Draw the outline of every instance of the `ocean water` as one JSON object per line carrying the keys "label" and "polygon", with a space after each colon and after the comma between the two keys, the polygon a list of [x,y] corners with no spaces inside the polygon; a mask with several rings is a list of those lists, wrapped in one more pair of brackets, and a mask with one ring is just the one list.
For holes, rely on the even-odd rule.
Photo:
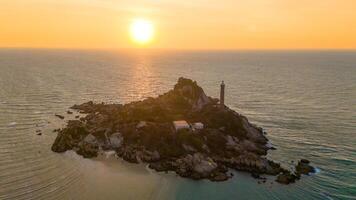
{"label": "ocean water", "polygon": [[[133,51],[53,50],[15,49],[0,49],[0,199],[146,199],[304,199],[356,199],[356,52],[350,51],[235,51],[216,52],[210,51],[157,51],[151,50]],[[73,104],[88,101],[125,103],[160,94],[172,88],[181,75],[198,81],[208,95],[218,97],[220,81],[224,80],[226,84],[226,104],[249,118],[250,121],[264,128],[268,132],[268,137],[277,150],[269,152],[270,157],[288,167],[295,161],[301,158],[309,159],[318,170],[316,174],[304,177],[295,184],[285,186],[274,182],[272,177],[268,177],[268,182],[260,184],[247,173],[233,171],[235,177],[225,182],[194,181],[171,174],[151,172],[145,165],[128,164],[109,155],[94,159],[84,159],[72,152],[61,154],[51,152],[50,148],[57,134],[51,131],[64,125],[65,121],[73,117],[64,113]],[[67,118],[63,121],[54,117],[54,113],[63,114]],[[41,130],[42,135],[38,136],[36,130]]]}

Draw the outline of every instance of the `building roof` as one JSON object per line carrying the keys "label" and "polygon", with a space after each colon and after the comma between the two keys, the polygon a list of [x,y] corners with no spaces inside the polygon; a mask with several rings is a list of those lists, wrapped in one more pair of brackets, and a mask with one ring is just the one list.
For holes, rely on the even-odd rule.
{"label": "building roof", "polygon": [[190,127],[188,123],[184,120],[180,120],[178,121],[173,121],[173,124],[176,130],[183,129],[189,129]]}

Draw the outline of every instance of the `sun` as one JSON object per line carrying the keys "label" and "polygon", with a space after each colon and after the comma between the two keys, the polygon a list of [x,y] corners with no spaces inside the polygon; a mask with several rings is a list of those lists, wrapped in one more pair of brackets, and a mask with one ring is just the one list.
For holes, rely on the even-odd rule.
{"label": "sun", "polygon": [[131,23],[130,30],[131,37],[133,41],[139,44],[146,44],[152,41],[154,33],[154,27],[151,21],[143,19],[136,19]]}

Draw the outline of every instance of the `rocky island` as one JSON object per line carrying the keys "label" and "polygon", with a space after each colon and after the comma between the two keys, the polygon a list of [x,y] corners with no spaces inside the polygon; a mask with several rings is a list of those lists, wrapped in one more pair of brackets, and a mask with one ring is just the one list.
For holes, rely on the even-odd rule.
{"label": "rocky island", "polygon": [[77,120],[69,120],[67,126],[61,129],[57,129],[58,134],[52,147],[52,151],[60,153],[71,149],[86,158],[96,157],[100,151],[114,150],[118,156],[131,163],[148,163],[150,168],[159,171],[174,171],[180,176],[195,179],[209,179],[213,181],[225,181],[233,175],[227,172],[231,169],[250,172],[254,177],[259,178],[264,174],[277,176],[276,181],[282,183],[288,184],[300,178],[301,174],[307,174],[315,170],[310,166],[308,160],[302,159],[296,166],[294,171],[287,170],[277,163],[266,158],[268,150],[272,148],[268,143],[265,133],[261,128],[249,122],[247,118],[232,110],[223,104],[223,94],[221,100],[212,98],[206,95],[201,87],[194,81],[184,78],[179,78],[178,82],[173,89],[164,94],[157,97],[129,103],[124,105],[87,102],[80,105],[75,105],[71,108],[87,115]]}

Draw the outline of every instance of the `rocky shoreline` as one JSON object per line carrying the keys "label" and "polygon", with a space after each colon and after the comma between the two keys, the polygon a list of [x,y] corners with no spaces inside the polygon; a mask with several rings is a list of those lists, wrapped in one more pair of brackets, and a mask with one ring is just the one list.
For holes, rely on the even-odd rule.
{"label": "rocky shoreline", "polygon": [[[309,160],[301,159],[293,172],[284,168],[279,164],[266,158],[268,150],[273,148],[268,144],[268,140],[262,128],[256,126],[250,123],[247,118],[225,106],[218,105],[218,100],[207,96],[202,89],[196,82],[189,79],[179,78],[178,83],[168,92],[155,98],[149,98],[142,101],[132,102],[124,105],[87,102],[80,105],[75,105],[71,108],[87,115],[76,120],[69,120],[67,126],[61,129],[57,129],[58,134],[52,147],[52,151],[60,153],[71,149],[86,158],[96,157],[100,151],[114,150],[118,156],[131,163],[149,163],[149,167],[157,171],[175,171],[179,176],[195,179],[208,179],[214,181],[225,181],[233,176],[227,170],[232,169],[249,172],[257,178],[264,174],[277,176],[276,181],[285,184],[291,183],[300,178],[302,174],[308,174],[316,170],[309,165]],[[185,120],[191,125],[189,128],[179,129],[172,124],[179,120]],[[199,124],[199,127],[194,128],[193,124]]]}

